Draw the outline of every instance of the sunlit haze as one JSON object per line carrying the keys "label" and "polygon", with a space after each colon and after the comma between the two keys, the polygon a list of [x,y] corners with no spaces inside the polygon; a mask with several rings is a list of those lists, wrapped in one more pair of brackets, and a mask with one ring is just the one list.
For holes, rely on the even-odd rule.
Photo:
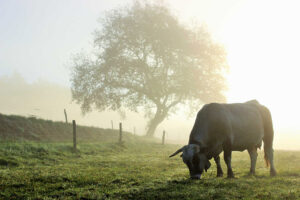
{"label": "sunlit haze", "polygon": [[[298,54],[300,50],[299,1],[280,0],[276,1],[268,0],[263,1],[253,0],[228,0],[224,1],[210,0],[170,0],[164,2],[171,7],[182,23],[191,23],[195,21],[208,27],[215,40],[223,44],[227,52],[230,69],[228,75],[228,90],[226,94],[228,103],[237,102],[242,102],[255,99],[270,108],[273,117],[275,132],[275,148],[288,149],[299,149],[300,135],[299,117],[300,109],[300,96],[299,92],[300,80],[300,62]],[[27,83],[35,83],[43,80],[54,84],[58,87],[70,87],[70,72],[68,67],[73,54],[83,51],[90,52],[92,48],[93,32],[99,25],[96,20],[103,15],[105,11],[130,3],[131,1],[116,0],[110,1],[83,0],[49,1],[25,0],[0,0],[0,92],[5,90],[1,87],[1,80],[7,79],[16,73],[23,77]],[[157,131],[167,130],[169,138],[182,140],[186,142],[195,117],[187,118],[181,110],[178,115],[174,115],[160,125]],[[45,118],[57,120],[63,120],[63,115],[57,117],[33,110],[37,107],[28,105],[24,110],[17,110],[13,103],[0,94],[0,103],[4,98],[7,105],[0,105],[0,113],[9,114],[35,115]],[[81,118],[82,124],[106,127],[110,127],[110,120],[118,121],[122,120],[117,113],[93,113]],[[146,123],[140,115],[129,113],[126,120],[128,130],[132,131],[135,118],[142,121],[136,125],[141,134]],[[64,102],[71,108],[71,97]],[[80,114],[78,106],[73,116]]]}

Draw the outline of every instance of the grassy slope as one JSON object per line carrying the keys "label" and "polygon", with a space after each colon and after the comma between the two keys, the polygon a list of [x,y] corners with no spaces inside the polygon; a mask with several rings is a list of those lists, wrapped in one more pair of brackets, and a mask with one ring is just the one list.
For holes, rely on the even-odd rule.
{"label": "grassy slope", "polygon": [[[72,124],[67,124],[63,122],[56,122],[49,120],[38,119],[34,117],[25,117],[13,115],[6,115],[0,114],[0,140],[12,140],[47,141],[63,142],[72,141]],[[83,126],[77,125],[77,139],[79,142],[102,141],[117,141],[119,136],[119,131],[115,130]],[[124,136],[130,139],[136,139],[130,134],[125,132]]]}
{"label": "grassy slope", "polygon": [[300,199],[300,152],[275,151],[275,161],[278,172],[278,177],[269,177],[268,169],[264,167],[263,155],[260,151],[257,166],[257,176],[247,176],[249,168],[249,158],[246,152],[233,154],[233,168],[237,179],[215,178],[216,170],[214,163],[202,180],[192,181],[188,179],[188,171],[178,156],[169,160],[168,156],[180,146],[174,145],[161,145],[156,143],[128,141],[121,145],[114,143],[99,143],[79,144],[79,152],[72,154],[71,143],[38,143],[34,142],[18,143],[0,143],[0,199],[14,198],[19,199],[35,198],[46,199],[107,199],[196,199]]}

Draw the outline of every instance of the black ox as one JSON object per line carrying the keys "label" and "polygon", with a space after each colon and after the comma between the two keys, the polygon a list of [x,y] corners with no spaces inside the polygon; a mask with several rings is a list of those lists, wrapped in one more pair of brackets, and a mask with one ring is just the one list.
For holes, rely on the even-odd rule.
{"label": "black ox", "polygon": [[191,178],[196,179],[200,179],[204,170],[207,171],[211,165],[209,159],[214,158],[217,168],[217,177],[223,176],[223,172],[221,167],[219,154],[224,150],[224,159],[227,166],[227,176],[232,179],[234,176],[231,166],[231,157],[232,151],[241,151],[248,150],[251,161],[250,173],[254,175],[257,156],[257,148],[261,147],[263,140],[264,146],[265,160],[268,167],[270,164],[270,173],[272,176],[276,175],[273,159],[273,135],[274,135],[271,115],[270,111],[256,100],[252,100],[244,103],[226,104],[211,103],[204,106],[198,113],[195,123],[191,132],[188,145],[181,148],[171,155],[169,156],[172,157],[182,152],[181,156],[184,163],[188,166]]}

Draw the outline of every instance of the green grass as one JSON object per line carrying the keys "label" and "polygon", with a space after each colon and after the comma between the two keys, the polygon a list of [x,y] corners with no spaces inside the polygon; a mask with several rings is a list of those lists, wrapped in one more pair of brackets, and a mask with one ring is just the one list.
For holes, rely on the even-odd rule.
{"label": "green grass", "polygon": [[[275,163],[279,175],[275,177],[269,177],[269,170],[265,168],[262,151],[259,155],[256,170],[257,176],[248,176],[249,166],[249,157],[247,153],[233,153],[233,169],[236,175],[236,179],[216,178],[216,168],[214,163],[201,180],[189,180],[188,170],[179,157],[169,158],[167,157],[181,146],[175,145],[163,145],[152,142],[135,142],[131,141],[123,144],[111,143],[82,143],[78,145],[79,149],[76,153],[72,152],[71,143],[4,142],[0,142],[0,199],[300,199],[300,152],[280,151],[275,151]],[[223,170],[227,170],[222,160]]]}
{"label": "green grass", "polygon": [[[71,123],[58,122],[54,121],[41,119],[33,117],[25,117],[14,115],[6,115],[0,114],[0,140],[23,141],[32,141],[63,142],[72,141],[73,134],[72,132],[73,128]],[[95,127],[81,126],[77,124],[77,140],[80,142],[88,142],[92,141],[107,142],[111,142],[118,141],[119,134],[119,130],[115,130],[99,128]],[[123,132],[124,136],[128,140],[136,140],[136,138],[131,134],[127,132]]]}

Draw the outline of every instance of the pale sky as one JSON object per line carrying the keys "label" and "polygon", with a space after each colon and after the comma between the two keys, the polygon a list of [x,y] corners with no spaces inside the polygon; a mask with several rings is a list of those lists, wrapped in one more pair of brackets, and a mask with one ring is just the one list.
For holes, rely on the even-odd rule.
{"label": "pale sky", "polygon": [[[105,11],[130,3],[132,1],[126,0],[112,0],[108,1],[100,0],[0,0],[0,25],[1,29],[0,34],[0,75],[10,75],[15,71],[21,74],[26,80],[31,82],[40,79],[44,79],[69,86],[69,71],[67,67],[72,54],[82,51],[90,51],[92,44],[92,32],[99,26],[97,19],[103,16]],[[219,1],[213,0],[190,0],[186,1],[182,0],[166,1],[171,7],[175,9],[175,13],[183,20],[189,22],[196,20],[201,23],[205,23],[210,28],[214,35],[219,36],[227,19],[242,1],[238,0]]]}
{"label": "pale sky", "polygon": [[120,1],[114,0],[107,1],[75,0],[0,0],[0,75],[6,74],[7,75],[11,74],[15,71],[19,72],[25,79],[31,82],[40,79],[44,79],[65,85],[69,85],[69,71],[67,67],[72,54],[80,52],[82,50],[90,50],[92,42],[92,33],[98,25],[97,20],[103,12],[122,4],[124,0]]}
{"label": "pale sky", "polygon": [[[228,76],[229,90],[226,94],[229,102],[241,102],[256,98],[271,109],[276,130],[283,131],[300,132],[299,119],[300,108],[299,104],[300,100],[299,90],[300,82],[300,62],[298,53],[300,52],[300,28],[299,24],[300,14],[298,1],[286,0],[201,0],[170,0],[165,1],[174,11],[183,23],[190,23],[196,20],[200,23],[205,23],[215,39],[224,45],[228,53],[228,60],[230,67],[230,72]],[[32,82],[42,79],[69,87],[69,71],[68,66],[72,54],[83,51],[87,52],[91,51],[93,37],[92,33],[99,25],[96,20],[103,15],[104,11],[124,5],[132,1],[126,0],[112,0],[108,1],[100,0],[0,0],[0,77],[4,75],[8,76],[16,72],[22,75],[27,81]]]}

